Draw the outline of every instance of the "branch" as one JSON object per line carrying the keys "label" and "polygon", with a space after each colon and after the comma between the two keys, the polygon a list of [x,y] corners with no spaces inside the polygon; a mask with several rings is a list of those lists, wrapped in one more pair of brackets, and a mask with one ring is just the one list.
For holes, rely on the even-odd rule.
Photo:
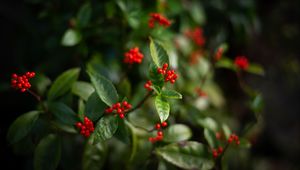
{"label": "branch", "polygon": [[133,108],[127,111],[126,113],[128,113],[132,112],[141,107],[148,98],[152,95],[153,91],[149,91],[151,92],[148,92],[146,96]]}

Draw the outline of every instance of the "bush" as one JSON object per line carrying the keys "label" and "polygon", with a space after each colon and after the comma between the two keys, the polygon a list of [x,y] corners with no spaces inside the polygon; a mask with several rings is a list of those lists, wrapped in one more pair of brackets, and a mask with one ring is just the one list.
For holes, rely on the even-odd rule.
{"label": "bush", "polygon": [[[46,63],[41,63],[35,72],[12,74],[11,86],[18,91],[30,94],[38,100],[36,108],[18,117],[9,128],[7,139],[17,153],[34,153],[33,160],[34,169],[83,169],[174,169],[178,168],[189,169],[217,169],[233,167],[238,164],[237,155],[247,161],[249,155],[245,148],[251,147],[251,134],[256,130],[253,125],[261,121],[261,113],[263,106],[262,94],[248,86],[244,79],[245,74],[265,75],[263,68],[242,55],[226,57],[229,46],[224,37],[224,24],[217,28],[209,29],[213,24],[204,13],[212,9],[209,2],[201,4],[197,1],[157,1],[117,0],[115,1],[86,1],[80,3],[76,1],[56,2],[47,2],[31,1],[44,8],[38,11],[41,26],[45,26],[39,34],[45,38],[45,44],[40,44],[41,52],[53,57]],[[216,70],[231,70],[236,76],[240,87],[247,96],[247,103],[240,102],[237,111],[252,113],[245,122],[241,122],[232,112],[220,86],[215,77]],[[247,37],[247,25],[241,25],[239,17],[244,17],[244,22],[251,25],[251,15],[239,13],[231,16],[231,21],[240,38]],[[46,76],[47,70],[53,70],[57,63],[61,70],[63,64],[74,66],[53,79]],[[224,9],[214,8],[215,15],[222,15]]]}

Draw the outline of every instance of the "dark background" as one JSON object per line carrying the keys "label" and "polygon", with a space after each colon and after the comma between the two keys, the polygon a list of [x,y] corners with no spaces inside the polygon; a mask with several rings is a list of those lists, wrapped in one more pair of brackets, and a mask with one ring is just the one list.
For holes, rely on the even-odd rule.
{"label": "dark background", "polygon": [[[258,137],[257,142],[251,149],[253,160],[259,165],[260,169],[285,170],[295,170],[300,168],[300,115],[300,63],[299,59],[300,51],[300,27],[299,23],[300,19],[300,1],[294,0],[257,0],[252,2],[254,2],[259,25],[259,29],[251,34],[246,40],[237,38],[235,31],[231,25],[228,25],[229,34],[228,39],[230,46],[229,54],[235,55],[239,53],[243,53],[251,56],[250,60],[252,60],[263,65],[266,71],[266,76],[262,78],[254,76],[247,76],[247,80],[253,87],[262,91],[265,101],[265,108],[263,116],[265,121],[263,131]],[[54,62],[59,58],[63,57],[64,54],[57,54],[50,49],[42,50],[41,45],[45,34],[50,34],[49,29],[45,28],[46,24],[37,22],[34,16],[39,9],[39,5],[30,5],[22,1],[2,1],[0,3],[0,19],[1,23],[0,32],[1,63],[0,61],[1,74],[0,90],[1,94],[1,120],[0,127],[1,147],[0,151],[1,159],[1,167],[8,167],[8,169],[22,168],[27,163],[22,156],[17,156],[12,153],[12,149],[7,143],[5,139],[7,130],[12,121],[21,113],[29,111],[35,106],[36,102],[32,97],[26,94],[21,94],[9,89],[10,74],[13,72],[20,72],[38,69],[48,75],[52,78],[67,68],[77,64],[75,60],[70,62],[67,57],[58,62]],[[235,82],[228,81],[226,86],[229,91],[227,95],[233,93],[239,93],[239,89],[231,88]],[[42,66],[50,63],[49,69]],[[211,11],[207,11],[208,19]],[[218,79],[222,80],[222,73]],[[43,30],[48,30],[42,34]],[[51,58],[47,56],[56,56]]]}

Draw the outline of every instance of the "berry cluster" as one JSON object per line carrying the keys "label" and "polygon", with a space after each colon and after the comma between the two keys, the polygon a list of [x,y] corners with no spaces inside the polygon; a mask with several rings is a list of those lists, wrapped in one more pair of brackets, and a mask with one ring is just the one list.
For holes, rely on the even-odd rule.
{"label": "berry cluster", "polygon": [[163,122],[160,124],[161,123],[157,123],[155,126],[156,131],[157,129],[157,136],[153,137],[149,137],[149,138],[148,140],[152,143],[156,143],[154,142],[161,141],[163,139],[163,135],[162,126],[163,128],[167,127],[168,123],[167,125],[167,122]]}
{"label": "berry cluster", "polygon": [[141,52],[140,52],[138,47],[134,47],[124,54],[125,58],[124,56],[124,63],[132,64],[136,63],[140,64],[141,63],[144,56]]}
{"label": "berry cluster", "polygon": [[205,93],[201,88],[197,87],[196,90],[197,93],[199,97],[207,97],[206,91]]}
{"label": "berry cluster", "polygon": [[163,75],[164,75],[165,82],[166,82],[170,81],[173,85],[174,84],[178,76],[175,72],[174,70],[166,70],[168,69],[168,65],[169,64],[165,63],[162,68],[158,68],[157,71],[159,73]]}
{"label": "berry cluster", "polygon": [[144,88],[148,90],[148,91],[152,91],[154,89],[151,88],[152,84],[153,83],[149,80],[145,83]]}
{"label": "berry cluster", "polygon": [[201,50],[196,50],[194,51],[190,54],[189,63],[192,65],[196,64],[198,60],[198,58],[202,57],[203,55],[203,51]]}
{"label": "berry cluster", "polygon": [[94,125],[93,122],[89,119],[87,118],[89,117],[84,117],[84,122],[82,123],[83,122],[78,122],[74,125],[79,129],[80,129],[80,134],[86,137],[89,137],[92,132],[93,134],[94,129]]}
{"label": "berry cluster", "polygon": [[219,146],[218,148],[212,150],[213,157],[216,158],[223,153],[223,147]]}
{"label": "berry cluster", "polygon": [[171,22],[165,17],[158,13],[152,13],[150,14],[151,18],[149,20],[148,24],[149,28],[154,28],[155,24],[156,21],[159,25],[166,27],[169,27],[171,24]]}
{"label": "berry cluster", "polygon": [[199,46],[203,46],[205,43],[205,39],[203,35],[203,31],[202,28],[198,27],[193,30],[189,30],[185,31],[185,35],[191,39],[192,39],[195,44]]}
{"label": "berry cluster", "polygon": [[122,120],[125,116],[126,111],[127,111],[132,108],[131,103],[130,105],[127,101],[123,101],[122,103],[119,102],[113,105],[112,106],[112,107],[106,109],[105,112],[108,113],[112,113],[114,110],[116,114],[117,113]]}
{"label": "berry cluster", "polygon": [[218,48],[216,52],[214,57],[215,61],[216,61],[220,60],[223,54],[224,50],[221,46],[220,48]]}
{"label": "berry cluster", "polygon": [[16,89],[17,90],[21,90],[19,91],[24,92],[31,87],[31,85],[28,80],[31,78],[33,78],[35,76],[35,72],[26,72],[26,74],[18,76],[17,74],[12,74],[11,79],[11,87]]}
{"label": "berry cluster", "polygon": [[231,134],[228,140],[228,142],[229,144],[233,142],[234,140],[237,146],[238,144],[239,146],[240,142],[239,137],[235,134]]}
{"label": "berry cluster", "polygon": [[243,70],[247,69],[249,65],[248,60],[245,56],[238,56],[236,57],[234,62],[237,67]]}

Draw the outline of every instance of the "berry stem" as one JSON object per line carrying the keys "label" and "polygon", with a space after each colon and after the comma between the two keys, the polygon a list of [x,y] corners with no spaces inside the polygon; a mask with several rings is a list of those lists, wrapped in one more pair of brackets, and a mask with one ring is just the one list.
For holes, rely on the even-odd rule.
{"label": "berry stem", "polygon": [[132,112],[141,107],[148,98],[152,95],[153,91],[149,91],[145,97],[134,107],[126,112],[127,113],[128,113]]}
{"label": "berry stem", "polygon": [[131,125],[135,127],[136,128],[143,130],[150,133],[151,132],[152,132],[156,129],[154,128],[150,129],[150,130],[146,128],[136,125],[135,125],[131,123]]}
{"label": "berry stem", "polygon": [[48,112],[48,110],[46,106],[42,100],[42,97],[33,91],[29,89],[26,90],[31,94],[31,95],[35,97],[37,101],[41,104],[42,107],[45,112]]}
{"label": "berry stem", "polygon": [[243,78],[242,73],[241,71],[237,71],[236,73],[240,86],[244,92],[245,92],[251,96],[256,93],[255,92],[255,91],[250,88],[246,83]]}
{"label": "berry stem", "polygon": [[37,99],[38,102],[41,102],[41,97],[37,94],[31,90],[29,89],[27,89],[28,92]]}

